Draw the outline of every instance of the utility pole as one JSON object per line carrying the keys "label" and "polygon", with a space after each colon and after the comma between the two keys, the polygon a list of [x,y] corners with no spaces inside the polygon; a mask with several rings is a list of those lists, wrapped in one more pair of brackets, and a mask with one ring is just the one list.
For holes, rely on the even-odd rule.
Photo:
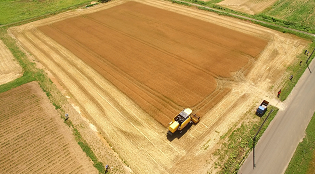
{"label": "utility pole", "polygon": [[253,138],[253,169],[256,167],[255,162],[255,151],[256,137],[260,131],[262,127],[270,115],[273,111],[273,108],[269,113],[268,115],[262,124],[257,132]]}

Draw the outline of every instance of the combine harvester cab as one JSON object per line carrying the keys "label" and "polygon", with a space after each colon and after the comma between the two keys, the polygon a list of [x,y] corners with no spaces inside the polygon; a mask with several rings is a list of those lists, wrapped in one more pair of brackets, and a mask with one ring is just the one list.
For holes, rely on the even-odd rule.
{"label": "combine harvester cab", "polygon": [[168,135],[172,135],[175,131],[179,130],[179,131],[183,130],[186,126],[192,123],[196,123],[195,124],[199,122],[200,117],[196,116],[197,115],[192,115],[192,110],[189,108],[187,108],[182,111],[175,117],[173,119],[171,123],[170,121]]}

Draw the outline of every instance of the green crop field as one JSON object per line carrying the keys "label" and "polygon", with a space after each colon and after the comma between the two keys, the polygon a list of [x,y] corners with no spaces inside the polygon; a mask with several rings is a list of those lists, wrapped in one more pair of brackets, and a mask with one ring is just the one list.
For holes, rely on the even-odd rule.
{"label": "green crop field", "polygon": [[315,165],[315,112],[306,130],[306,134],[302,142],[300,142],[294,154],[287,169],[286,170],[285,174],[310,174],[314,173]]}
{"label": "green crop field", "polygon": [[71,7],[75,8],[79,6],[82,6],[91,2],[91,0],[1,0],[0,3],[0,13],[1,11],[0,20],[0,25],[8,24],[18,22],[29,19],[39,17],[44,15],[51,14],[69,9],[71,9]]}
{"label": "green crop field", "polygon": [[262,13],[265,15],[284,20],[291,22],[297,23],[301,25],[310,27],[313,30],[315,30],[315,13],[314,9],[315,5],[315,1],[313,0],[300,0],[296,1],[288,0],[280,0],[271,7],[267,9]]}

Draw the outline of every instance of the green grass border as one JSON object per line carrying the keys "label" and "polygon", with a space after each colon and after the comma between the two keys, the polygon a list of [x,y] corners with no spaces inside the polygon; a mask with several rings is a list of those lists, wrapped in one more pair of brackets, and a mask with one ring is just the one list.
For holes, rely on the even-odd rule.
{"label": "green grass border", "polygon": [[3,92],[7,91],[14,88],[32,81],[39,80],[41,80],[42,74],[39,70],[36,70],[35,65],[28,61],[26,56],[18,47],[15,42],[15,40],[10,37],[7,33],[7,27],[2,27],[4,28],[0,28],[0,38],[10,51],[12,54],[16,59],[23,70],[23,74],[22,77],[15,79],[15,80],[5,84],[1,85],[0,86],[0,93]]}
{"label": "green grass border", "polygon": [[75,9],[85,7],[89,7],[91,6],[90,1],[89,2],[85,2],[68,7],[58,9],[58,10],[44,14],[34,17],[33,17],[22,19],[20,21],[9,23],[5,23],[1,25],[0,26],[1,27],[10,27],[24,24],[35,21],[49,17],[66,11]]}
{"label": "green grass border", "polygon": [[300,142],[285,172],[285,174],[304,174],[309,173],[310,165],[311,162],[315,160],[314,152],[315,150],[315,113],[314,113],[311,120],[308,125],[306,129],[306,134],[302,142]]}
{"label": "green grass border", "polygon": [[[236,174],[244,161],[253,148],[253,138],[257,132],[259,128],[269,113],[272,109],[274,110],[270,115],[261,129],[259,133],[256,138],[256,143],[257,143],[269,125],[276,115],[279,109],[275,107],[270,105],[268,108],[268,112],[256,122],[246,123],[242,123],[240,127],[233,130],[235,128],[231,128],[232,131],[227,132],[225,135],[221,136],[221,140],[227,138],[227,142],[222,144],[221,148],[215,151],[214,155],[218,157],[219,161],[215,163],[215,168],[219,168],[221,169],[219,173],[231,173]],[[253,113],[249,113],[253,119],[258,117]]]}
{"label": "green grass border", "polygon": [[[100,172],[98,173],[105,173],[105,168],[103,163],[99,161],[98,160],[96,156],[92,150],[89,146],[88,144],[82,137],[78,130],[74,127],[72,123],[71,124],[71,125],[73,129],[73,133],[77,142],[81,148],[86,154],[93,162],[93,166]],[[71,122],[68,120],[64,122]],[[68,124],[70,123],[66,123]]]}
{"label": "green grass border", "polygon": [[[303,53],[302,53],[297,57],[296,62],[287,68],[287,73],[288,71],[289,75],[283,86],[281,90],[280,100],[282,101],[286,100],[289,95],[295,86],[298,82],[300,78],[303,74],[305,71],[309,71],[307,67],[308,67],[309,63],[314,59],[315,55],[315,50],[313,54],[310,58],[307,56]],[[308,50],[310,53],[314,50],[315,46],[315,42],[312,42]],[[289,80],[289,79],[291,75],[293,75],[293,79],[291,80]],[[308,58],[309,58],[308,64],[306,64],[306,62]],[[301,65],[300,65],[299,61],[302,61]]]}

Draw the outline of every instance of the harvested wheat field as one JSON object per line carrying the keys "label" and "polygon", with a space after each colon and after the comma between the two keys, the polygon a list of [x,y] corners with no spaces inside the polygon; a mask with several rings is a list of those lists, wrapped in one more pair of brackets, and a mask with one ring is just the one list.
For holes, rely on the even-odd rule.
{"label": "harvested wheat field", "polygon": [[17,78],[22,76],[22,68],[16,60],[10,51],[0,39],[0,85],[4,84],[16,79]]}
{"label": "harvested wheat field", "polygon": [[232,80],[231,72],[242,71],[247,71],[266,45],[268,41],[226,28],[189,17],[185,18],[181,15],[136,2],[129,2],[103,11],[68,19],[49,25],[38,27],[40,31],[60,44],[80,58],[85,63],[94,69],[130,98],[145,111],[165,126],[170,122],[174,115],[184,108],[190,107],[199,115],[203,115],[210,109],[209,104],[214,102],[217,98],[221,99],[226,93],[227,86],[217,85],[219,79]]}
{"label": "harvested wheat field", "polygon": [[[220,137],[236,124],[242,121],[243,114],[264,98],[269,100],[271,104],[277,105],[276,93],[284,78],[286,69],[309,43],[298,38],[243,21],[163,1],[126,1],[118,0],[90,8],[66,12],[52,17],[9,29],[12,35],[27,52],[31,53],[30,58],[38,60],[54,77],[64,90],[64,94],[77,106],[82,116],[92,122],[134,173],[205,173],[212,170],[214,162],[211,158],[211,153],[219,146]],[[202,118],[200,122],[175,139],[168,139],[166,135],[168,122],[185,107],[189,107]]]}
{"label": "harvested wheat field", "polygon": [[0,111],[0,137],[1,141],[0,148],[0,173],[97,173],[97,171],[93,166],[92,162],[81,149],[75,140],[71,130],[65,125],[57,112],[49,101],[45,94],[36,82],[29,83],[0,94],[0,100],[1,104]]}

